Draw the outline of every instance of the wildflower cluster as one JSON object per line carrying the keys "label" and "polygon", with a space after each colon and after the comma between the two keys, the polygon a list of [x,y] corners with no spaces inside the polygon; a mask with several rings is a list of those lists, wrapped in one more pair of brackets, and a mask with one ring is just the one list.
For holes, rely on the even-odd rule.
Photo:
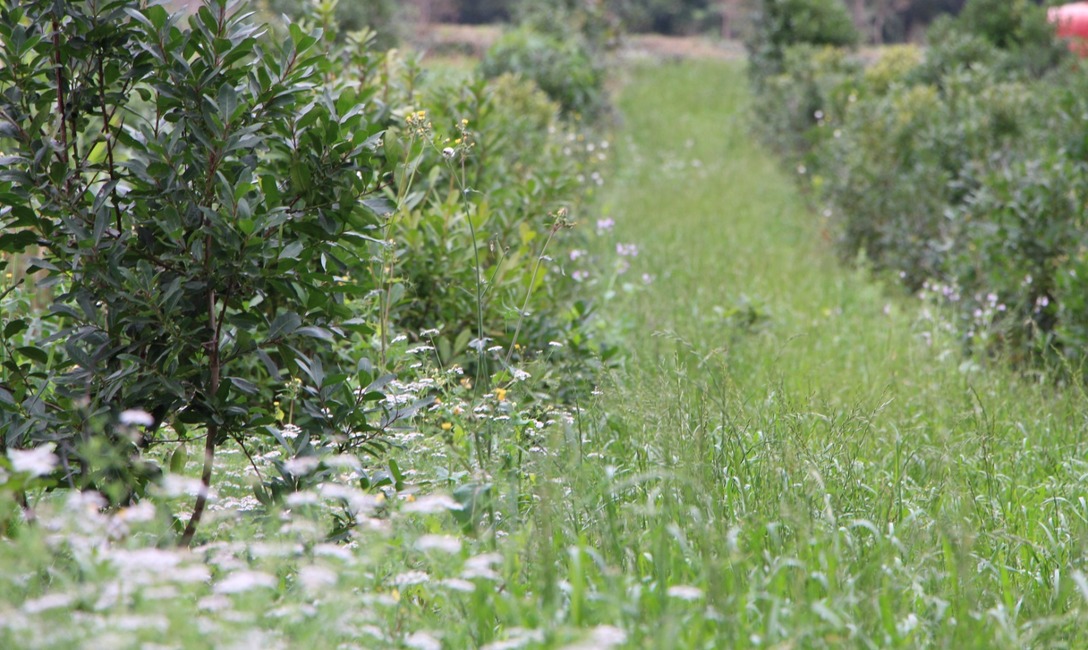
{"label": "wildflower cluster", "polygon": [[433,131],[433,123],[428,118],[427,110],[416,110],[408,113],[405,117],[405,122],[408,132],[411,136],[424,139],[428,138]]}

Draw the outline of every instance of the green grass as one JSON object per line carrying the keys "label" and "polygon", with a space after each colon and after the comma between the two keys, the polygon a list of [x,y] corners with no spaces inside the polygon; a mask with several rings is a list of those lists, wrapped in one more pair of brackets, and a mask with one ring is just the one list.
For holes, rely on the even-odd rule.
{"label": "green grass", "polygon": [[1018,379],[999,364],[966,359],[916,301],[896,298],[863,272],[844,269],[836,262],[817,219],[772,159],[750,138],[743,74],[736,68],[698,64],[641,70],[623,98],[629,139],[619,157],[632,163],[613,193],[615,214],[624,216],[620,236],[644,242],[643,257],[658,281],[629,303],[634,361],[610,392],[607,409],[621,429],[608,460],[624,472],[644,476],[629,503],[655,506],[654,518],[599,533],[616,548],[648,548],[654,553],[654,581],[687,582],[703,587],[720,623],[695,615],[705,631],[680,617],[646,621],[645,633],[661,648],[674,635],[691,636],[681,647],[746,645],[792,643],[799,647],[1080,647],[1087,639],[1076,622],[1088,595],[1081,589],[1088,509],[1083,502],[1084,395]]}
{"label": "green grass", "polygon": [[[439,437],[407,438],[397,457],[408,484],[400,494],[359,504],[358,525],[348,546],[325,543],[329,513],[340,509],[328,493],[284,512],[266,513],[243,500],[250,481],[240,454],[225,456],[219,482],[224,507],[203,532],[207,543],[188,554],[138,552],[159,543],[160,522],[125,522],[80,508],[41,506],[43,523],[0,544],[0,647],[186,647],[595,648],[1084,647],[1088,517],[1084,395],[1021,379],[998,363],[967,359],[922,306],[837,263],[815,216],[771,157],[751,138],[744,71],[736,64],[686,63],[635,68],[620,100],[624,123],[613,149],[618,169],[598,207],[618,223],[607,244],[637,242],[641,250],[601,316],[624,334],[627,364],[609,375],[597,398],[532,438],[509,440],[486,471],[463,471]],[[492,486],[475,529],[444,512],[411,512],[430,492],[445,494],[473,482]]]}

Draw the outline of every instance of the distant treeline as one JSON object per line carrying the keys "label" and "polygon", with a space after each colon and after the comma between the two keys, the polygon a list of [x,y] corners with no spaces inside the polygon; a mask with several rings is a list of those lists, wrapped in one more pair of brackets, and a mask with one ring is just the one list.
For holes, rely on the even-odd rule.
{"label": "distant treeline", "polygon": [[[720,33],[737,36],[763,3],[759,0],[558,0],[561,5],[581,5],[593,11],[601,9],[624,31],[673,35]],[[541,0],[340,0],[336,13],[341,19],[343,29],[350,30],[366,25],[376,28],[380,34],[394,36],[394,23],[400,21],[449,22],[469,24],[516,22],[523,8],[536,6]],[[966,0],[837,0],[847,7],[864,40],[868,42],[896,42],[919,39],[925,28],[940,14],[959,14]],[[308,0],[263,0],[265,7],[275,13],[297,15]],[[1045,0],[1032,0],[1041,5]]]}
{"label": "distant treeline", "polygon": [[[702,33],[721,30],[735,34],[760,7],[759,0],[584,0],[586,4],[602,5],[630,32],[652,32],[673,35]],[[872,42],[895,42],[919,38],[925,27],[941,14],[959,14],[967,0],[840,0],[848,8],[865,40]],[[431,15],[437,19],[474,24],[508,21],[517,14],[519,4],[533,0],[416,0],[417,4],[429,6]],[[1039,5],[1044,0],[1033,0]]]}

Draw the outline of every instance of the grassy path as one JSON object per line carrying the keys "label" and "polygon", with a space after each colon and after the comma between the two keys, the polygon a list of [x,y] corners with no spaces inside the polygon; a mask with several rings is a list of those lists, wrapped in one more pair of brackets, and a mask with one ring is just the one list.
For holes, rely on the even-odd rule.
{"label": "grassy path", "polygon": [[846,270],[836,262],[816,217],[749,133],[744,70],[729,64],[691,63],[639,68],[622,96],[625,140],[618,144],[621,172],[605,206],[616,216],[618,239],[641,243],[640,268],[656,276],[651,286],[628,297],[617,313],[628,317],[632,363],[607,392],[608,434],[593,441],[595,467],[571,471],[573,501],[567,514],[603,568],[592,607],[599,618],[621,614],[638,647],[1084,647],[1088,633],[1078,622],[1088,596],[1084,562],[1088,542],[1083,399],[967,362],[934,320],[921,317],[916,302],[894,299],[864,273]]}

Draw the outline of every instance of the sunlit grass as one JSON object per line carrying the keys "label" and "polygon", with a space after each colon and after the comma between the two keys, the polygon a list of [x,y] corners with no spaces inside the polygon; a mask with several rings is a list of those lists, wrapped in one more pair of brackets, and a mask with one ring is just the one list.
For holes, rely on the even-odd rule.
{"label": "sunlit grass", "polygon": [[[252,472],[241,452],[221,456],[218,503],[195,550],[176,552],[162,536],[166,505],[187,502],[162,495],[160,510],[142,508],[104,516],[87,499],[42,498],[38,526],[20,529],[0,546],[0,648],[32,647],[594,648],[1083,647],[1088,531],[1083,394],[1019,379],[999,363],[965,359],[936,318],[924,319],[917,301],[893,296],[865,273],[840,268],[821,235],[820,223],[772,160],[750,137],[744,72],[738,64],[689,63],[636,69],[620,100],[624,125],[613,152],[618,162],[599,215],[616,221],[600,245],[638,244],[601,320],[623,331],[628,361],[608,376],[595,400],[545,418],[550,424],[515,438],[496,424],[488,433],[503,438],[486,471],[467,471],[440,436],[408,433],[394,456],[405,476],[402,489],[363,490],[352,480],[291,497],[282,508],[266,511],[251,496]],[[346,516],[345,503],[352,512],[349,542],[329,542],[332,515]],[[491,483],[491,497],[468,501],[458,486]],[[477,503],[477,512],[453,514],[465,502]]]}

